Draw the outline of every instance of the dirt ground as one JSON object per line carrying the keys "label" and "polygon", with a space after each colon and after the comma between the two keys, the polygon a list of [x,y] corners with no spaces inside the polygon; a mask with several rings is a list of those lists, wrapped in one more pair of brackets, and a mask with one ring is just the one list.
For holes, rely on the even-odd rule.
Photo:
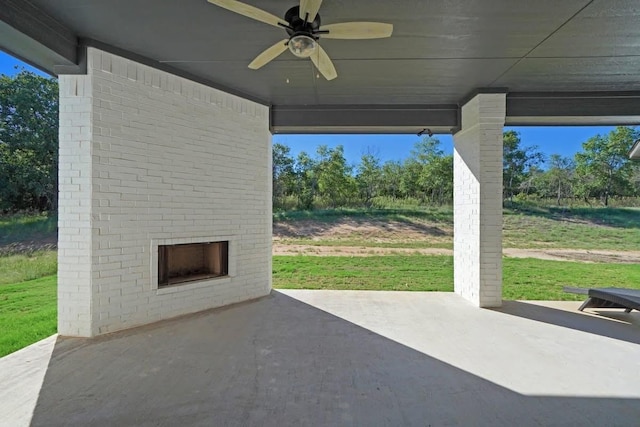
{"label": "dirt ground", "polygon": [[[452,242],[453,231],[450,227],[446,227],[426,224],[391,221],[352,219],[346,219],[329,224],[312,220],[303,220],[291,222],[273,222],[273,255],[350,256],[369,256],[393,254],[411,254],[450,255],[454,252],[450,249],[434,248],[384,248],[367,246],[339,245],[340,240],[369,241],[379,243],[393,243],[400,246],[403,242],[427,241],[435,244]],[[534,258],[552,260],[586,262],[622,263],[627,264],[640,263],[640,251],[587,250],[579,249],[535,249],[503,248],[504,256],[518,258]],[[330,240],[337,243],[328,246],[287,243],[292,239],[309,239],[313,241]]]}
{"label": "dirt ground", "polygon": [[453,228],[441,225],[416,222],[405,222],[390,220],[366,219],[354,219],[346,218],[332,223],[326,223],[315,220],[301,220],[290,222],[274,222],[273,227],[274,242],[280,241],[284,239],[292,239],[309,238],[315,240],[346,240],[350,239],[365,240],[380,243],[387,243],[408,242],[425,239],[433,243],[450,243],[453,235]]}
{"label": "dirt ground", "polygon": [[57,236],[53,235],[49,235],[45,236],[38,236],[38,238],[33,238],[29,240],[13,242],[6,244],[0,244],[0,256],[6,255],[30,253],[45,250],[55,250],[57,247]]}
{"label": "dirt ground", "polygon": [[[435,248],[423,248],[419,249],[409,248],[388,248],[345,246],[322,246],[279,243],[274,240],[273,249],[273,255],[302,255],[325,256],[370,256],[396,254],[452,255],[453,251],[449,249]],[[504,248],[503,253],[505,257],[522,258],[534,258],[550,260],[586,262],[618,263],[629,264],[640,263],[640,251],[624,251],[565,249],[532,249]]]}

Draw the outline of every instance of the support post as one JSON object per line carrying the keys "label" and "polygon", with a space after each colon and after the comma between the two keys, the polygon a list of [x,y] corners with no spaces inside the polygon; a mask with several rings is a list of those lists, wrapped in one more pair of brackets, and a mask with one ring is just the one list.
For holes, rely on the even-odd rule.
{"label": "support post", "polygon": [[477,94],[462,107],[461,130],[454,135],[454,286],[455,292],[479,307],[499,307],[502,303],[502,181],[503,129],[505,121],[506,103],[506,94]]}

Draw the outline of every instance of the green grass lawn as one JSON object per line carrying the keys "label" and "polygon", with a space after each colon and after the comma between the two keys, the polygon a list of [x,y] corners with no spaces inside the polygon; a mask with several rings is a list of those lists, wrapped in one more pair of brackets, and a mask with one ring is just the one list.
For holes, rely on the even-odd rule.
{"label": "green grass lawn", "polygon": [[[453,291],[453,258],[449,256],[388,255],[384,256],[354,257],[278,256],[273,257],[273,283],[275,288],[290,289],[334,289],[425,291]],[[600,287],[613,286],[640,289],[640,269],[635,265],[613,264],[592,264],[525,259],[504,258],[503,295],[505,299],[554,300],[583,300],[584,296],[562,293],[562,286],[589,287]],[[0,285],[0,357],[31,344],[56,332],[56,276],[47,276],[35,280]]]}
{"label": "green grass lawn", "polygon": [[0,256],[0,286],[6,284],[23,282],[55,274],[57,271],[57,251],[39,251],[33,253],[9,255],[10,256]]}
{"label": "green grass lawn", "polygon": [[[391,254],[386,256],[352,257],[276,256],[273,260],[273,283],[276,288],[453,291],[452,257]],[[584,208],[567,210],[549,208],[505,209],[504,224],[505,247],[525,247],[640,250],[640,210],[636,208]],[[56,252],[52,250],[34,251],[30,249],[20,255],[7,251],[0,258],[0,357],[56,333]],[[562,286],[589,287],[613,286],[640,289],[640,269],[637,265],[613,264],[596,264],[505,258],[503,266],[503,295],[505,299],[582,300],[582,296],[562,292]],[[340,210],[274,214],[275,221],[296,221],[306,219],[317,219],[326,223],[335,222],[344,217],[384,220],[435,225],[444,229],[453,225],[451,208],[432,209]],[[36,241],[41,237],[55,236],[56,218],[42,215],[0,218],[0,246],[22,241]],[[448,242],[374,242],[356,238],[337,241],[320,241],[302,240],[298,243],[420,248],[425,247],[451,247]]]}
{"label": "green grass lawn", "polygon": [[524,210],[505,209],[503,223],[503,246],[521,248],[559,248],[582,249],[640,250],[640,208],[579,208],[569,209],[547,208],[531,208]]}
{"label": "green grass lawn", "polygon": [[[293,289],[333,289],[435,291],[453,291],[453,257],[447,256],[392,255],[384,256],[356,257],[274,256],[273,261],[273,284],[274,288]],[[503,265],[503,298],[508,299],[551,300],[583,300],[583,296],[563,293],[562,286],[584,287],[606,287],[611,286],[640,289],[640,268],[634,265],[614,264],[589,264],[572,262],[505,258]]]}
{"label": "green grass lawn", "polygon": [[640,269],[637,265],[629,264],[610,264],[602,263],[592,264],[573,262],[543,260],[527,258],[522,259],[507,258],[503,259],[503,299],[541,300],[584,300],[585,296],[565,293],[561,290],[563,286],[568,286],[584,288],[601,287],[619,287],[633,289],[640,289]]}
{"label": "green grass lawn", "polygon": [[39,279],[20,283],[0,286],[0,341],[0,357],[29,345],[56,333],[57,326],[56,276],[48,276]]}
{"label": "green grass lawn", "polygon": [[292,289],[381,290],[449,291],[453,291],[453,258],[449,256],[418,256],[387,255],[383,256],[361,257],[330,256],[326,257],[300,256],[273,256],[273,287]]}

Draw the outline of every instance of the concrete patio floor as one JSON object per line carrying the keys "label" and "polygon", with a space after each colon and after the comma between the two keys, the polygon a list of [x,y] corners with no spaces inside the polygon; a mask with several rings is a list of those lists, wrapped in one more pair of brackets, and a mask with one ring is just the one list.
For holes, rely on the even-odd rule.
{"label": "concrete patio floor", "polygon": [[620,311],[576,312],[579,303],[506,302],[500,310],[477,309],[453,293],[330,291],[275,291],[268,297],[223,309],[213,310],[93,339],[49,338],[0,360],[0,425],[14,426],[101,425],[171,426],[178,425],[227,426],[515,426],[622,426],[637,425],[640,415],[640,313],[624,314]]}

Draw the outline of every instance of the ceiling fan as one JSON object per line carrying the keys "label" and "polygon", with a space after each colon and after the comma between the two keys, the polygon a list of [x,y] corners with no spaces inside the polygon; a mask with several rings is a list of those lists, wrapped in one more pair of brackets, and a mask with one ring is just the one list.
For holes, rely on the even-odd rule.
{"label": "ceiling fan", "polygon": [[262,52],[249,64],[248,68],[256,70],[267,64],[288,49],[296,56],[302,58],[310,58],[317,69],[328,81],[337,78],[337,73],[331,60],[325,51],[318,42],[321,38],[330,39],[373,39],[390,37],[393,30],[393,24],[370,22],[350,22],[322,25],[318,12],[323,0],[300,0],[300,5],[290,8],[282,19],[268,12],[242,2],[234,0],[207,0],[213,4],[261,22],[285,29],[288,37],[276,43]]}

